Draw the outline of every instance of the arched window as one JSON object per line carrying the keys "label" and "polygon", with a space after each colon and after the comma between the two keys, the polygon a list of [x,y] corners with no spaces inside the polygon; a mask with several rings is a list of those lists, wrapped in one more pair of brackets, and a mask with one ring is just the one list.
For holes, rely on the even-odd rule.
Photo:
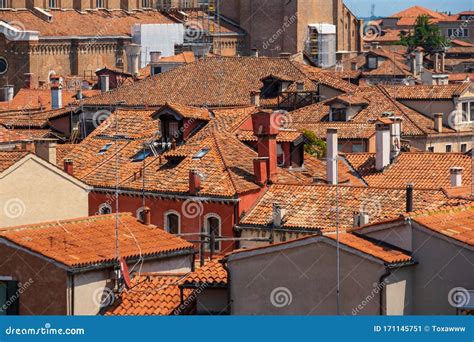
{"label": "arched window", "polygon": [[98,214],[101,215],[105,215],[110,214],[112,213],[112,209],[110,205],[106,203],[104,203],[99,206]]}
{"label": "arched window", "polygon": [[164,221],[164,226],[166,231],[172,234],[180,234],[181,229],[180,224],[180,214],[174,211],[170,211],[166,213],[165,214]]}
{"label": "arched window", "polygon": [[[213,230],[215,237],[217,237],[221,235],[221,217],[216,214],[209,214],[205,216],[205,220],[204,224],[205,234],[210,235]],[[221,245],[220,241],[215,241],[214,248],[215,251],[220,251],[221,249]],[[210,250],[210,246],[208,243],[207,250]]]}

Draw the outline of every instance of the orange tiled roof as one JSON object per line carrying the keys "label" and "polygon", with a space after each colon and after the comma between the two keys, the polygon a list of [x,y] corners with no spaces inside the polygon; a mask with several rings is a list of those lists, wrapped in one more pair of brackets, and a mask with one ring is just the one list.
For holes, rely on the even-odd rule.
{"label": "orange tiled roof", "polygon": [[[370,241],[352,234],[348,233],[340,233],[339,236],[339,240],[341,244],[345,245],[363,252],[374,257],[383,261],[389,264],[404,263],[409,262],[412,260],[411,256],[386,244],[374,241]],[[325,234],[324,236],[333,240],[336,240],[336,234]]]}
{"label": "orange tiled roof", "polygon": [[[334,231],[336,227],[336,206],[339,205],[339,215],[340,229],[345,230],[353,227],[353,213],[362,211],[368,212],[371,224],[404,213],[406,209],[406,189],[394,189],[375,187],[364,187],[339,185],[339,187],[324,185],[300,185],[276,184],[271,186],[264,195],[244,217],[240,225],[244,227],[268,227],[272,221],[273,204],[277,203],[286,208],[283,224],[284,229],[294,229],[314,231]],[[414,190],[414,206],[415,210],[430,208],[434,209],[446,204],[466,203],[462,200],[449,200],[442,191],[430,190]],[[336,192],[339,196],[336,202]]]}
{"label": "orange tiled roof", "polygon": [[196,270],[188,275],[183,284],[190,286],[196,286],[198,287],[203,285],[220,286],[226,286],[228,282],[227,273],[224,268],[220,260],[216,259],[209,261],[201,267]]}
{"label": "orange tiled roof", "polygon": [[[409,263],[413,259],[409,255],[399,250],[392,246],[371,240],[367,240],[362,237],[357,236],[350,233],[345,233],[341,232],[339,235],[339,243],[376,258],[387,264],[392,264]],[[226,255],[227,258],[232,255],[236,254],[245,253],[250,251],[270,249],[281,246],[291,245],[300,241],[310,240],[323,241],[327,239],[332,241],[336,241],[336,235],[333,233],[316,236],[317,235],[310,235],[287,241],[259,247],[236,250]]]}
{"label": "orange tiled roof", "polygon": [[[297,140],[303,136],[303,133],[299,132],[295,130],[281,130],[278,135],[277,138],[277,142],[293,142]],[[253,131],[240,129],[236,131],[236,135],[239,140],[244,141],[256,141],[259,139],[254,135]]]}
{"label": "orange tiled roof", "polygon": [[2,126],[0,126],[0,144],[7,144],[20,142],[31,141],[30,137],[16,130],[8,129]]}
{"label": "orange tiled roof", "polygon": [[0,172],[4,171],[27,155],[29,154],[29,152],[21,151],[0,151]]}
{"label": "orange tiled roof", "polygon": [[[0,102],[0,112],[15,111],[21,111],[25,112],[45,110],[51,110],[51,90],[47,89],[33,89],[21,88],[11,102]],[[66,107],[66,106],[77,102],[76,96],[76,92],[63,89],[62,92],[63,106]],[[96,95],[101,92],[98,90],[83,90],[83,96],[88,97]]]}
{"label": "orange tiled roof", "polygon": [[[342,95],[345,98],[356,97],[358,102],[364,101],[368,103],[348,122],[329,122],[330,105],[335,99],[328,100],[301,108],[290,113],[289,128],[299,129],[297,130],[308,129],[314,131],[318,137],[325,139],[327,129],[332,127],[337,128],[341,139],[367,139],[375,134],[375,120],[379,119],[384,113],[390,113],[403,119],[402,128],[402,135],[407,136],[418,136],[428,134],[436,134],[433,119],[426,116],[412,109],[393,99],[383,87],[377,86],[373,87],[359,87],[356,91]],[[456,132],[448,127],[443,127],[443,133]]]}
{"label": "orange tiled roof", "polygon": [[464,168],[463,177],[463,183],[467,184],[471,184],[472,178],[472,158],[468,155],[457,153],[440,153],[418,152],[403,152],[382,172],[375,171],[375,154],[371,153],[358,153],[345,155],[346,159],[365,181],[371,186],[395,188],[405,187],[408,183],[413,183],[416,189],[432,189],[451,188],[450,173],[450,168],[455,167],[460,167]]}
{"label": "orange tiled roof", "polygon": [[79,12],[80,11],[72,10],[50,10],[47,12],[53,16],[53,20],[49,22],[42,19],[29,10],[6,11],[2,11],[2,20],[8,23],[20,23],[25,30],[40,31],[40,37],[89,36],[87,37],[108,36],[131,36],[131,29],[134,24],[172,24],[177,22],[177,21],[162,13],[152,10],[130,12],[122,10],[99,10]]}
{"label": "orange tiled roof", "polygon": [[[187,313],[185,309],[180,313],[181,297],[181,291],[178,285],[182,284],[186,275],[180,274],[172,275],[174,274],[145,274],[137,276],[133,279],[131,288],[121,293],[113,306],[107,310],[106,315],[127,316],[164,315],[183,314]],[[183,289],[183,300],[187,301],[194,291],[190,289]]]}
{"label": "orange tiled roof", "polygon": [[437,22],[441,20],[445,20],[448,19],[448,15],[434,11],[430,9],[419,6],[413,6],[397,13],[391,15],[390,18],[399,18],[397,25],[400,26],[411,26],[415,24],[416,20],[419,16],[424,15],[428,16],[432,21]]}
{"label": "orange tiled roof", "polygon": [[417,100],[450,100],[461,95],[465,91],[470,87],[471,83],[462,83],[464,84],[441,85],[437,85],[429,86],[425,85],[407,86],[384,86],[384,88],[390,95],[392,97],[399,100],[408,100],[412,99]]}
{"label": "orange tiled roof", "polygon": [[[129,106],[139,105],[160,106],[168,102],[199,106],[216,107],[250,106],[250,92],[260,91],[263,86],[262,79],[273,74],[293,82],[287,90],[296,90],[296,82],[304,82],[306,90],[313,91],[317,89],[315,82],[320,75],[315,71],[306,73],[304,65],[286,58],[246,57],[216,57],[199,60],[129,85],[123,86],[107,93],[83,100],[85,105],[99,105],[114,104],[125,97]],[[356,87],[339,78],[337,83],[351,89]],[[327,75],[327,79],[332,81],[334,76]]]}
{"label": "orange tiled roof", "polygon": [[[78,268],[91,265],[97,265],[114,262],[116,255],[115,245],[116,223],[116,215],[105,215],[33,224],[23,226],[11,227],[0,230],[0,238],[5,239],[17,245],[73,268]],[[156,227],[144,225],[129,213],[119,214],[119,233],[120,255],[125,258],[137,258],[143,256],[156,257],[179,251],[186,251],[193,254],[193,245]]]}
{"label": "orange tiled roof", "polygon": [[413,216],[412,218],[414,221],[431,230],[449,237],[472,246],[474,245],[474,208],[471,204],[465,207],[453,208],[445,210],[440,210]]}

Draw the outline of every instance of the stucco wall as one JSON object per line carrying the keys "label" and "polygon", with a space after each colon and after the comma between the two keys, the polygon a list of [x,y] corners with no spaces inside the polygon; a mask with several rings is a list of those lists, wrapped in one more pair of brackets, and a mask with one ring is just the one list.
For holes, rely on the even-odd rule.
{"label": "stucco wall", "polygon": [[27,158],[18,163],[13,167],[4,172],[0,177],[0,204],[4,210],[5,215],[0,215],[0,227],[18,225],[88,216],[88,194],[86,190],[69,180],[61,170],[53,171],[33,158]]}
{"label": "stucco wall", "polygon": [[[230,257],[228,264],[230,275],[231,314],[238,315],[327,315],[336,313],[336,249],[324,243],[313,243],[302,245],[295,244],[297,247],[240,259]],[[380,296],[374,293],[374,284],[378,283],[381,275],[385,273],[385,267],[381,264],[364,257],[342,250],[340,258],[341,272],[341,293],[340,297],[341,313],[347,315],[358,314],[371,315],[379,315],[380,305]],[[278,307],[272,304],[272,297],[278,305],[276,292],[285,293],[288,305]],[[361,309],[357,309],[359,305],[363,305]],[[291,302],[287,299],[291,295]],[[362,304],[365,299],[365,305]]]}

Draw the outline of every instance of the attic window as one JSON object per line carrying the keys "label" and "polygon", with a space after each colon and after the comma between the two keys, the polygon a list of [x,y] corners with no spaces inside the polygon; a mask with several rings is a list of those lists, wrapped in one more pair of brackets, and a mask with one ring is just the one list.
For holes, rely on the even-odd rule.
{"label": "attic window", "polygon": [[331,117],[330,121],[347,121],[347,108],[335,108],[331,109]]}
{"label": "attic window", "polygon": [[140,162],[144,160],[152,154],[152,151],[149,149],[142,149],[132,157],[132,162]]}
{"label": "attic window", "polygon": [[275,78],[269,78],[265,80],[264,79],[264,84],[261,92],[262,98],[273,98],[277,97],[280,91],[281,91],[282,85],[281,81]]}
{"label": "attic window", "polygon": [[204,148],[202,149],[193,156],[192,159],[195,160],[202,159],[210,150],[210,148]]}
{"label": "attic window", "polygon": [[98,154],[101,155],[105,154],[110,148],[112,145],[112,143],[108,143],[106,144],[99,150]]}

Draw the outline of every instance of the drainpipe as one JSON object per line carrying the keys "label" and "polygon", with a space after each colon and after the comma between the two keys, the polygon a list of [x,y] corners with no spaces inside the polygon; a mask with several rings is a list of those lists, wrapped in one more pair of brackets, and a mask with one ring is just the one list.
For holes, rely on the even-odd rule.
{"label": "drainpipe", "polygon": [[75,297],[74,292],[75,294],[74,288],[75,290],[75,279],[74,274],[71,274],[71,316],[74,316],[75,307],[74,303]]}
{"label": "drainpipe", "polygon": [[227,274],[227,306],[228,314],[231,315],[231,301],[232,303],[230,287],[231,287],[231,278],[229,269],[227,265],[227,258],[224,258],[221,260],[218,261],[223,265],[223,267]]}
{"label": "drainpipe", "polygon": [[[384,296],[385,290],[384,292],[385,286],[385,280],[390,276],[392,272],[387,268],[386,267],[386,272],[380,277],[378,287],[379,285],[381,289],[380,292],[380,302],[379,313],[382,317],[384,314],[384,307],[383,302]],[[383,286],[381,285],[384,284]]]}

